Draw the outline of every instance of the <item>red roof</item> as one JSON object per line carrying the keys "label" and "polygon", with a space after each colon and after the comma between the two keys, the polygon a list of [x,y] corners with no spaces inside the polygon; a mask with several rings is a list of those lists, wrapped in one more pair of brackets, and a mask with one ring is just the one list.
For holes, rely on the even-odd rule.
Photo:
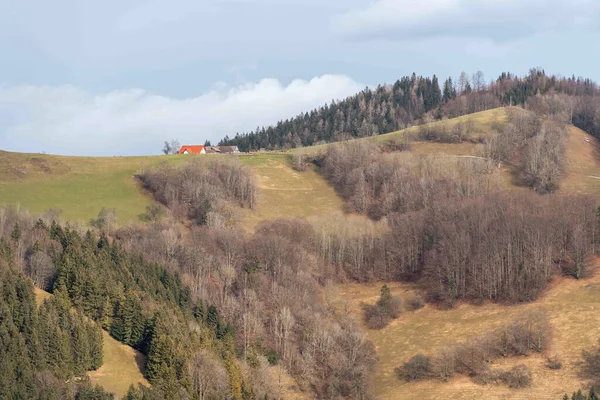
{"label": "red roof", "polygon": [[183,154],[187,149],[187,153],[192,154],[201,154],[201,153],[205,146],[201,145],[185,145],[180,148],[178,155],[179,154]]}

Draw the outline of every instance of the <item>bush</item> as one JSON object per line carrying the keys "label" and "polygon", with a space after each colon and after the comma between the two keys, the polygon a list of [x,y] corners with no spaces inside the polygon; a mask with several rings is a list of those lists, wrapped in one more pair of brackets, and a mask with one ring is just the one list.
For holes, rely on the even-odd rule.
{"label": "bush", "polygon": [[562,368],[562,361],[558,355],[553,355],[549,357],[548,357],[546,361],[546,367],[550,369],[557,370]]}
{"label": "bush", "polygon": [[583,361],[581,374],[583,378],[590,380],[598,387],[600,387],[600,339],[598,345],[590,350],[583,350],[582,355]]}
{"label": "bush", "polygon": [[417,354],[400,367],[396,368],[395,372],[399,378],[406,380],[408,382],[420,380],[425,379],[431,376],[432,372],[431,367],[431,363],[430,358],[422,354]]}
{"label": "bush", "polygon": [[307,170],[309,166],[309,162],[307,158],[307,156],[298,154],[296,154],[292,156],[292,168],[297,171],[302,172],[306,171]]}
{"label": "bush", "polygon": [[407,302],[409,311],[415,311],[424,307],[425,303],[424,299],[420,296],[416,295],[416,296],[410,298]]}
{"label": "bush", "polygon": [[364,313],[364,317],[365,325],[370,329],[381,329],[385,327],[389,322],[391,318],[382,308],[377,305],[370,305],[364,304],[363,307]]}
{"label": "bush", "polygon": [[452,348],[448,348],[443,350],[439,356],[435,357],[432,361],[432,374],[437,378],[446,381],[453,376],[456,372],[456,364],[457,358],[456,353],[456,349]]}
{"label": "bush", "polygon": [[516,366],[507,371],[501,372],[498,377],[500,382],[504,383],[511,388],[522,388],[529,387],[532,382],[532,374],[529,368],[525,365],[521,364],[521,365]]}
{"label": "bush", "polygon": [[391,291],[387,285],[383,285],[381,289],[381,296],[375,305],[363,305],[365,325],[371,329],[381,329],[387,325],[391,319],[395,319],[400,315],[402,308],[402,302],[400,298],[391,295]]}

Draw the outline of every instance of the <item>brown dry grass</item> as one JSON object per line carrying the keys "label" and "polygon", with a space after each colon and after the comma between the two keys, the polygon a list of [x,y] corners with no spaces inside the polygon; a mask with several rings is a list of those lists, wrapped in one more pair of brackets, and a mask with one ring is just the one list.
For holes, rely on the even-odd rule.
{"label": "brown dry grass", "polygon": [[565,173],[561,181],[561,190],[571,193],[600,194],[600,150],[599,141],[595,138],[576,127],[570,126],[566,147],[567,164]]}
{"label": "brown dry grass", "polygon": [[298,172],[292,169],[289,157],[285,154],[270,153],[239,158],[241,162],[248,164],[252,169],[257,179],[259,187],[258,202],[256,209],[252,211],[245,209],[244,218],[244,227],[252,231],[259,222],[265,220],[272,220],[280,218],[301,218],[326,214],[343,209],[343,202],[337,195],[334,190],[318,172],[315,168],[310,168],[304,172]]}
{"label": "brown dry grass", "polygon": [[[374,395],[378,399],[437,399],[441,398],[462,399],[560,399],[564,393],[570,393],[580,388],[583,383],[578,377],[576,363],[579,359],[582,350],[595,344],[600,334],[600,325],[596,323],[600,309],[600,272],[593,277],[579,281],[568,278],[557,278],[540,300],[530,304],[512,305],[486,304],[482,306],[463,304],[451,310],[439,310],[429,305],[418,311],[405,313],[381,331],[368,330],[363,327],[369,340],[375,344],[379,361],[373,380]],[[477,386],[467,377],[455,377],[446,383],[434,380],[406,384],[395,376],[394,369],[417,353],[432,354],[455,341],[482,334],[509,321],[525,309],[540,305],[548,310],[554,332],[551,351],[559,354],[563,361],[562,370],[551,370],[545,367],[545,357],[540,355],[507,359],[496,362],[494,366],[503,368],[523,363],[529,366],[533,373],[533,383],[530,388],[514,390],[498,385]],[[361,302],[375,303],[382,283],[369,285],[353,284],[340,285],[331,290],[330,297],[335,310],[343,314],[344,307],[350,311],[349,317],[355,319],[361,324]],[[398,283],[388,283],[394,295],[406,297],[416,289],[414,285]]]}

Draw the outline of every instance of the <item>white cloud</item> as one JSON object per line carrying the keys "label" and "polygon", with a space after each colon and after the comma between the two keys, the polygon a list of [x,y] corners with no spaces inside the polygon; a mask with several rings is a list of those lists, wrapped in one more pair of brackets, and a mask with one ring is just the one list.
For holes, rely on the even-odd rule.
{"label": "white cloud", "polygon": [[364,8],[351,10],[332,19],[332,29],[337,33],[348,36],[362,38],[388,37],[393,34],[396,39],[405,40],[428,37],[441,37],[445,36],[485,38],[497,41],[504,41],[541,32],[575,27],[596,26],[600,11],[600,2],[595,0],[428,0],[377,0]]}
{"label": "white cloud", "polygon": [[223,84],[217,85],[207,93],[192,98],[178,99],[154,95],[139,89],[121,90],[99,95],[95,95],[71,86],[47,87],[24,86],[0,87],[0,147],[6,150],[82,155],[111,155],[154,154],[159,152],[164,140],[178,138],[181,143],[203,143],[205,139],[215,142],[226,135],[233,136],[237,132],[246,132],[258,126],[274,124],[280,119],[291,117],[335,99],[343,98],[365,87],[346,76],[336,75],[324,75],[310,80],[295,80],[285,87],[276,79],[264,79],[259,82],[233,87]]}

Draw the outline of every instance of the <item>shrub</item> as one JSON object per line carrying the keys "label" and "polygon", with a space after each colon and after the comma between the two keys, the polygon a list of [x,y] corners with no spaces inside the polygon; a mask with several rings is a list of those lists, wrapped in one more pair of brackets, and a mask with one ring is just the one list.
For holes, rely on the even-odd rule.
{"label": "shrub", "polygon": [[529,387],[532,382],[532,374],[529,368],[525,365],[521,364],[514,367],[507,371],[501,372],[498,377],[499,381],[505,384],[511,388],[522,388]]}
{"label": "shrub", "polygon": [[414,381],[425,379],[431,376],[432,371],[430,358],[422,354],[417,354],[400,367],[396,368],[395,372],[399,378],[404,379],[409,382]]}
{"label": "shrub", "polygon": [[416,296],[410,298],[407,302],[409,311],[415,311],[424,307],[425,303],[424,299],[420,296],[416,295]]}
{"label": "shrub", "polygon": [[590,350],[584,350],[582,353],[583,362],[582,363],[582,369],[581,374],[583,378],[588,379],[598,386],[600,386],[600,339],[599,342],[599,346],[595,347]]}
{"label": "shrub", "polygon": [[365,325],[370,329],[381,329],[385,327],[389,322],[391,318],[382,308],[377,305],[368,305],[363,305]]}
{"label": "shrub", "polygon": [[434,358],[431,363],[432,374],[437,378],[446,381],[453,376],[456,372],[456,349],[452,348],[447,348],[442,351],[440,355]]}
{"label": "shrub", "polygon": [[547,368],[555,370],[561,369],[562,367],[562,361],[559,356],[555,354],[547,358],[546,363]]}
{"label": "shrub", "polygon": [[297,171],[302,172],[306,171],[307,170],[309,166],[309,162],[306,155],[296,154],[292,156],[292,168]]}
{"label": "shrub", "polygon": [[475,376],[482,373],[486,368],[486,348],[483,343],[477,340],[475,340],[462,344],[456,345],[456,356],[457,372],[471,376]]}
{"label": "shrub", "polygon": [[402,303],[400,298],[391,295],[391,291],[387,285],[383,285],[381,289],[381,296],[375,305],[363,305],[365,325],[371,329],[381,329],[387,325],[391,319],[395,319],[400,315],[402,308]]}

